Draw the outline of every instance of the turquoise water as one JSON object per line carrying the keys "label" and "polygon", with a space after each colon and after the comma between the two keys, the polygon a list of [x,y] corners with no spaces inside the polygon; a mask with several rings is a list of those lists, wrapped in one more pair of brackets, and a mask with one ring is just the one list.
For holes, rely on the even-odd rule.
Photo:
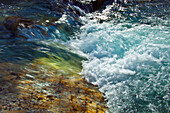
{"label": "turquoise water", "polygon": [[[170,70],[170,31],[169,6],[168,1],[158,0],[157,2],[145,3],[131,3],[119,4],[115,2],[112,4],[105,6],[107,7],[91,13],[86,13],[76,6],[72,5],[66,7],[66,4],[63,5],[59,3],[56,6],[51,2],[52,8],[50,5],[43,2],[30,2],[26,5],[27,2],[23,2],[13,5],[5,5],[1,4],[0,14],[1,16],[0,20],[4,21],[4,18],[11,16],[18,16],[30,19],[35,23],[30,27],[17,28],[17,35],[0,24],[1,33],[0,44],[0,62],[28,63],[37,58],[44,57],[50,57],[45,53],[56,54],[60,57],[68,56],[65,60],[69,59],[70,54],[74,53],[87,58],[81,58],[84,59],[88,59],[82,61],[82,69],[81,73],[88,82],[98,86],[100,91],[103,93],[106,100],[106,104],[108,108],[107,112],[114,113],[169,113],[170,96],[169,92]],[[22,37],[26,37],[27,39],[22,39]],[[60,52],[65,50],[68,52]]]}
{"label": "turquoise water", "polygon": [[[101,16],[111,15],[109,19],[106,19],[103,23],[99,23],[98,19],[89,20],[88,17],[96,15],[96,13],[87,15],[87,17],[82,19],[87,23],[81,27],[81,32],[76,36],[77,40],[70,41],[70,45],[79,51],[79,53],[87,57],[89,59],[87,61],[83,61],[83,69],[81,73],[87,81],[95,85],[99,85],[100,91],[104,93],[107,100],[108,112],[115,113],[147,113],[151,112],[156,113],[168,113],[169,109],[169,79],[170,81],[169,74],[170,70],[169,66],[170,52],[170,34],[169,19],[166,17],[165,12],[156,12],[158,11],[157,7],[155,10],[149,10],[153,4],[147,4],[148,8],[139,5],[139,7],[129,7],[132,9],[123,6],[117,7],[115,4],[108,6],[102,13],[104,14]],[[138,10],[143,7],[147,9],[142,10]],[[112,10],[118,8],[117,11],[112,12]],[[132,15],[131,17],[128,15]],[[150,13],[151,15],[147,14]]]}

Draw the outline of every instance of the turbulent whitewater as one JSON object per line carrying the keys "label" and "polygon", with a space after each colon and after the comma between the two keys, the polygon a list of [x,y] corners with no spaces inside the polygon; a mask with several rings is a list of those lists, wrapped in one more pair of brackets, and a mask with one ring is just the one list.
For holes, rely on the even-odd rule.
{"label": "turbulent whitewater", "polygon": [[169,90],[170,74],[170,19],[169,0],[0,0],[0,112],[21,112],[54,113],[68,112],[77,113],[77,112],[84,113],[102,113],[106,111],[108,113],[170,113],[170,94]]}
{"label": "turbulent whitewater", "polygon": [[[169,76],[170,68],[169,70],[170,48],[170,33],[169,20],[167,19],[164,11],[157,13],[158,9],[155,9],[149,16],[147,12],[143,13],[138,8],[132,9],[133,8],[125,10],[128,7],[118,7],[114,4],[112,4],[99,14],[103,16],[110,14],[112,19],[106,19],[103,23],[99,22],[98,18],[90,20],[89,18],[95,17],[96,13],[92,14],[88,14],[87,17],[83,17],[82,20],[84,20],[86,24],[81,27],[80,33],[77,33],[73,40],[70,41],[70,45],[76,49],[81,54],[87,57],[89,59],[87,61],[83,61],[83,69],[81,73],[87,81],[99,87],[101,92],[103,92],[107,101],[107,107],[110,109],[106,112],[117,113],[144,113],[148,112],[159,113],[168,113],[169,109]],[[162,14],[162,17],[158,17],[159,14]],[[146,9],[146,10],[150,11],[152,9]],[[147,6],[150,8],[152,6]],[[111,12],[114,10],[116,12]]]}

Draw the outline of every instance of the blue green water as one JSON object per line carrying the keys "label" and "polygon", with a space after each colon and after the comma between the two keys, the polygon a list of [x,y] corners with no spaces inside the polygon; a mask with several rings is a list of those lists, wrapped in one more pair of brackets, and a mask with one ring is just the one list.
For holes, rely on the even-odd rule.
{"label": "blue green water", "polygon": [[[87,61],[83,61],[83,69],[81,73],[87,81],[95,85],[99,85],[100,91],[104,93],[107,100],[108,112],[115,113],[168,113],[169,111],[170,98],[169,91],[170,57],[170,26],[169,16],[165,14],[168,13],[169,15],[169,8],[165,9],[167,7],[162,5],[156,4],[163,7],[162,9],[153,4],[138,5],[138,7],[123,6],[119,6],[119,7],[115,4],[109,6],[103,11],[101,15],[104,16],[109,15],[111,19],[108,19],[102,23],[98,23],[98,19],[91,20],[85,19],[87,23],[81,27],[81,31],[76,37],[79,39],[70,41],[70,45],[77,49],[81,54],[86,56],[88,59]],[[88,16],[90,17],[94,15],[89,14]],[[140,8],[144,8],[141,11]]]}
{"label": "blue green water", "polygon": [[[113,110],[115,113],[122,112],[167,112],[169,109],[169,92],[169,51],[170,53],[169,44],[169,35],[167,27],[154,26],[146,25],[134,25],[127,23],[112,25],[108,23],[104,23],[99,25],[98,24],[87,27],[85,27],[85,34],[80,35],[82,40],[78,40],[77,42],[71,42],[71,45],[77,48],[84,53],[88,57],[88,61],[83,61],[83,68],[82,73],[87,81],[99,86],[101,91],[105,94],[106,99],[108,99],[107,105],[110,109],[111,113]],[[131,25],[132,27],[127,29],[121,26]],[[89,29],[93,29],[93,33],[87,33]]]}
{"label": "blue green water", "polygon": [[[54,53],[64,58],[64,52],[56,51],[53,50],[53,46],[58,44],[65,45],[63,46],[56,46],[63,49],[67,48],[70,53],[66,53],[69,57],[69,54],[74,53],[84,57],[88,60],[82,60],[82,69],[81,73],[88,82],[98,86],[100,91],[103,93],[106,100],[106,104],[108,108],[107,112],[114,113],[169,113],[170,95],[169,89],[170,73],[170,21],[169,17],[170,13],[168,1],[157,0],[157,2],[145,3],[130,3],[120,4],[114,3],[106,6],[106,8],[91,13],[87,13],[75,6],[73,7],[83,14],[80,16],[73,12],[67,9],[61,8],[62,13],[47,9],[43,9],[40,3],[39,5],[32,3],[31,7],[24,7],[19,5],[11,8],[13,9],[24,8],[20,11],[11,12],[10,7],[8,13],[4,12],[7,9],[1,7],[2,16],[11,15],[17,15],[35,19],[34,21],[39,21],[31,28],[19,29],[17,40],[12,39],[13,34],[6,30],[6,35],[0,39],[1,46],[0,47],[1,62],[29,62],[34,59],[40,57],[48,57],[47,52]],[[32,11],[30,15],[23,14],[23,12],[30,10]],[[27,37],[27,40],[22,40],[18,39],[20,36]],[[36,15],[35,10],[39,12],[39,16]],[[42,31],[48,32],[45,36]],[[47,13],[43,18],[44,12]],[[54,24],[47,25],[51,22]],[[45,18],[45,22],[42,20]],[[37,18],[42,16],[42,18]]]}

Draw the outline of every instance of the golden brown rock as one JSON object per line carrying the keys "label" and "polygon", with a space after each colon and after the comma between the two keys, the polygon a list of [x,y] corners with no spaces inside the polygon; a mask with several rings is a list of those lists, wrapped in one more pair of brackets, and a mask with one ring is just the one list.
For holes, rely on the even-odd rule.
{"label": "golden brown rock", "polygon": [[[102,93],[99,92],[97,87],[93,85],[86,82],[80,75],[73,73],[69,75],[59,74],[54,66],[51,67],[47,65],[43,64],[39,64],[36,62],[30,65],[29,65],[24,69],[18,66],[16,68],[15,65],[10,63],[1,63],[1,69],[10,68],[9,72],[5,71],[3,75],[5,83],[6,82],[11,84],[7,84],[4,86],[16,86],[14,91],[12,92],[8,91],[11,89],[3,88],[7,90],[7,91],[6,95],[3,95],[4,99],[0,101],[1,107],[1,111],[5,113],[11,112],[16,113],[20,112],[22,113],[26,112],[49,113],[62,113],[60,112],[72,113],[70,112],[77,113],[81,112],[86,113],[104,113],[106,109],[104,99]],[[18,77],[19,75],[19,79],[15,79]],[[46,71],[49,70],[50,68],[50,71]]]}

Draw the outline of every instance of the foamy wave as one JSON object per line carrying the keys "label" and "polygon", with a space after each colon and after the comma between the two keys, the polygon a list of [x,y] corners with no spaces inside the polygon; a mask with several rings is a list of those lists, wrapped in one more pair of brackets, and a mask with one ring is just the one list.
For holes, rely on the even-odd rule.
{"label": "foamy wave", "polygon": [[[123,112],[158,112],[162,110],[167,111],[168,109],[167,99],[163,98],[168,96],[168,85],[169,77],[168,79],[169,54],[170,50],[169,45],[169,33],[165,31],[170,29],[167,27],[154,26],[137,24],[123,23],[116,25],[109,23],[105,23],[99,24],[93,20],[81,28],[82,31],[77,40],[71,41],[70,45],[80,51],[87,55],[89,60],[83,62],[83,68],[82,73],[87,81],[99,86],[100,91],[104,93],[107,100],[107,105],[109,108],[108,112],[116,112],[114,113]],[[129,28],[125,26],[132,26]]]}

